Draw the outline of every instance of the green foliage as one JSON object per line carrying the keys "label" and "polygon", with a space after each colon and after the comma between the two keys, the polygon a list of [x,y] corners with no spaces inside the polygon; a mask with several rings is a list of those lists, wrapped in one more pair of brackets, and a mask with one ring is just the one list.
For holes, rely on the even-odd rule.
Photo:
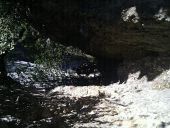
{"label": "green foliage", "polygon": [[46,40],[40,38],[38,39],[37,40],[34,45],[34,49],[36,49],[33,51],[36,51],[35,60],[36,63],[42,64],[48,67],[58,67],[59,65],[62,61],[63,54],[64,50],[64,47],[61,45],[50,40],[49,38]]}
{"label": "green foliage", "polygon": [[50,39],[46,39],[46,38],[39,34],[39,32],[32,27],[29,23],[28,21],[23,18],[18,14],[17,9],[19,9],[22,7],[18,7],[17,8],[16,3],[4,1],[0,1],[0,55],[4,53],[8,50],[13,50],[15,46],[18,42],[23,47],[28,50],[32,60],[36,63],[41,64],[42,64],[49,67],[53,66],[53,67],[58,65],[61,61],[62,52],[62,48],[64,50],[62,46],[55,42],[50,41]]}
{"label": "green foliage", "polygon": [[62,45],[56,42],[52,41],[48,38],[45,37],[41,34],[29,24],[24,23],[26,24],[23,24],[24,31],[23,29],[22,35],[19,40],[20,45],[26,49],[28,50],[30,59],[35,63],[38,64],[42,64],[43,66],[50,67],[58,67],[59,65],[62,61],[63,52],[65,51],[65,47]]}
{"label": "green foliage", "polygon": [[4,1],[0,1],[0,55],[2,54],[7,50],[11,50],[13,49],[17,39],[19,38],[19,34],[22,29],[22,27],[20,21],[16,20],[15,16],[16,16],[15,12],[12,8],[8,8],[12,6],[9,5],[11,4]]}

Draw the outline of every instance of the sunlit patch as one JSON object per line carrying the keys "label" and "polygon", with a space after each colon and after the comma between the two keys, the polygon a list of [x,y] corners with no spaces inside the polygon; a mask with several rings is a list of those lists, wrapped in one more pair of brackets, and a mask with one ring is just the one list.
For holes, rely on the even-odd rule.
{"label": "sunlit patch", "polygon": [[95,73],[92,73],[88,75],[89,78],[96,77],[102,76],[101,75],[101,73],[99,72]]}
{"label": "sunlit patch", "polygon": [[1,118],[0,117],[0,121],[5,122],[20,122],[20,119],[18,119],[10,115],[7,115],[5,116]]}
{"label": "sunlit patch", "polygon": [[97,81],[96,77],[97,78],[99,78],[101,75],[99,71],[92,68],[88,73],[90,74],[86,74],[86,72],[83,72],[87,70],[86,68],[82,69],[80,68],[81,71],[79,75],[74,68],[73,70],[72,67],[68,67],[68,69],[57,68],[51,67],[52,68],[47,68],[46,66],[29,62],[23,61],[8,61],[7,64],[6,68],[9,76],[16,81],[17,81],[21,84],[27,86],[32,86],[38,89],[48,88],[59,85],[64,84],[66,85],[80,83],[81,83],[81,80],[84,85],[85,80],[88,84],[88,81]]}
{"label": "sunlit patch", "polygon": [[167,9],[161,8],[160,8],[157,14],[154,15],[154,18],[159,21],[166,20],[164,21],[170,22],[170,16],[167,15]]}
{"label": "sunlit patch", "polygon": [[136,9],[135,5],[134,7],[131,7],[122,11],[122,19],[126,22],[131,21],[129,22],[138,23],[140,18],[136,10]]}

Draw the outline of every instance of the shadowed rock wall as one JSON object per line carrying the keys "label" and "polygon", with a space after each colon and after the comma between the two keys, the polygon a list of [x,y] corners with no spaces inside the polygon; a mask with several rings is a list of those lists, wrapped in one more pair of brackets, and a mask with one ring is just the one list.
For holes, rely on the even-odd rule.
{"label": "shadowed rock wall", "polygon": [[33,0],[25,4],[29,7],[31,21],[39,30],[44,31],[48,35],[55,40],[60,41],[67,44],[71,44],[77,46],[86,51],[96,56],[101,56],[111,58],[118,58],[123,57],[134,58],[138,58],[142,56],[146,56],[153,53],[164,54],[168,54],[170,49],[170,42],[169,44],[170,36],[170,13],[170,2],[167,0],[109,0],[102,1],[96,0],[88,1],[90,0],[80,0],[82,1],[74,0],[75,1],[65,0],[59,1],[55,0],[51,0],[47,1],[43,0]]}

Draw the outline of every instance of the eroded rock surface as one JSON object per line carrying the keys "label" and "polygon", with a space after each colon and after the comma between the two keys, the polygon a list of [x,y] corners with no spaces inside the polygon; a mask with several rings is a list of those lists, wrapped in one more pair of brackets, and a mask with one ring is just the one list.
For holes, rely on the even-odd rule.
{"label": "eroded rock surface", "polygon": [[[113,128],[111,127],[120,128],[133,128],[131,127],[138,128],[150,128],[155,127],[162,128],[166,127],[166,128],[170,127],[169,120],[170,113],[169,109],[170,89],[162,86],[164,89],[155,89],[155,85],[156,79],[152,82],[147,82],[147,78],[145,77],[138,79],[140,73],[138,72],[130,75],[126,83],[122,84],[116,83],[106,87],[91,86],[85,87],[73,87],[75,86],[67,87],[69,86],[62,87],[58,87],[51,91],[48,95],[55,95],[55,93],[59,93],[62,96],[66,96],[74,98],[88,97],[91,96],[95,97],[96,96],[101,98],[98,103],[94,105],[92,110],[88,112],[89,115],[93,115],[97,116],[92,120],[87,121],[89,122],[82,122],[77,121],[74,125],[75,128],[80,127],[90,128],[91,127],[102,127]],[[164,74],[162,74],[161,77],[156,78],[161,81],[161,78],[167,76]]]}

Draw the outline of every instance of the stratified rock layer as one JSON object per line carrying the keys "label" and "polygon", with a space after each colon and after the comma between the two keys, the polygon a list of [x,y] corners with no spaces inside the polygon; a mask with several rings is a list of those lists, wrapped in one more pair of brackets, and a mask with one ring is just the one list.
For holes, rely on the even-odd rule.
{"label": "stratified rock layer", "polygon": [[138,58],[144,56],[155,54],[169,54],[170,46],[169,39],[170,41],[170,18],[169,14],[170,2],[167,0],[133,0],[129,1],[123,0],[116,0],[94,1],[83,0],[79,1],[75,1],[63,0],[64,1],[51,0],[47,1],[43,0],[28,2],[28,5],[31,4],[30,8],[31,12],[30,16],[35,26],[40,29],[48,33],[53,39],[70,44],[77,46],[90,53],[96,56],[102,56],[110,58],[121,58],[119,57]]}

